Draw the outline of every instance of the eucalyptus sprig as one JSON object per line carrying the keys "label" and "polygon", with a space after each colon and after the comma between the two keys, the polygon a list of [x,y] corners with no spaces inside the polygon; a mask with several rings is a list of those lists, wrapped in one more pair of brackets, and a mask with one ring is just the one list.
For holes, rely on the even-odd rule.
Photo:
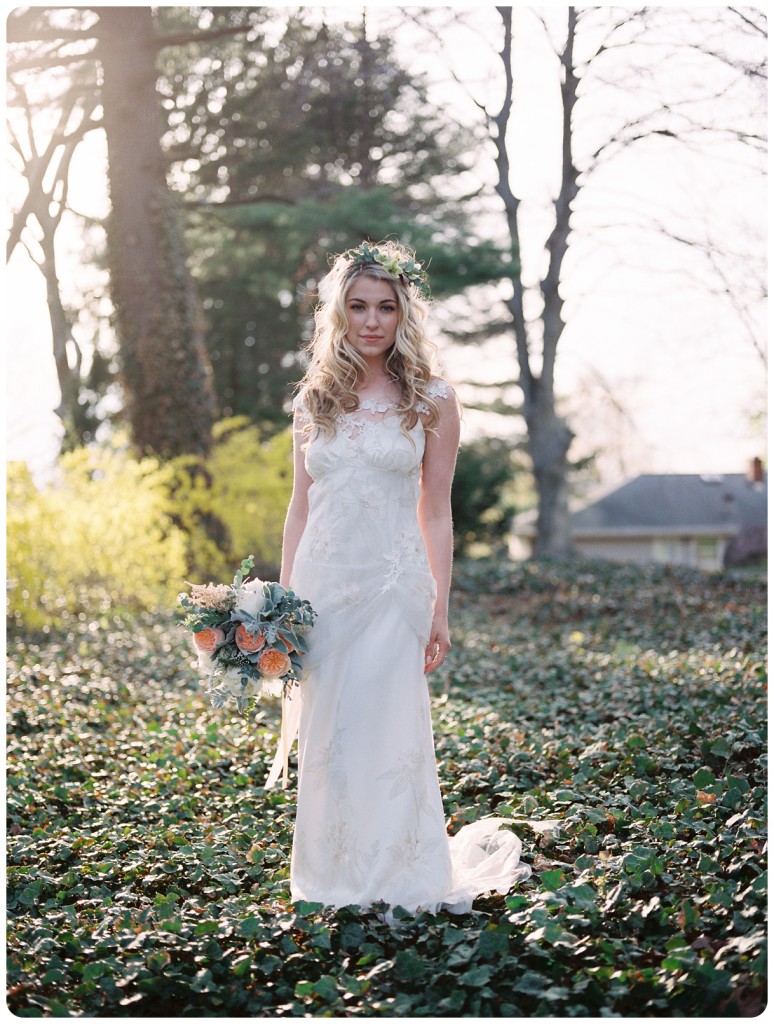
{"label": "eucalyptus sprig", "polygon": [[236,573],[233,580],[233,586],[236,591],[241,587],[244,580],[249,574],[254,567],[254,556],[251,554],[242,560],[239,570]]}

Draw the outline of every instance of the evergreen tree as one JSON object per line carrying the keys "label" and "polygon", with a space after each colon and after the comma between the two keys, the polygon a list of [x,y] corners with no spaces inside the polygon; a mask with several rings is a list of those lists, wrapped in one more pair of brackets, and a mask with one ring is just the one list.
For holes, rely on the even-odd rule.
{"label": "evergreen tree", "polygon": [[449,184],[464,167],[476,142],[429,102],[424,84],[401,66],[391,39],[369,40],[364,24],[335,26],[319,22],[319,13],[304,10],[290,15],[278,42],[270,43],[268,35],[277,25],[256,21],[250,41],[228,40],[219,47],[217,57],[171,51],[165,69],[168,152],[190,205],[189,246],[209,325],[207,333],[220,413],[287,422],[283,401],[300,372],[298,348],[307,330],[317,282],[327,269],[327,253],[392,235],[413,246],[430,268],[435,295],[453,292],[503,272],[504,259],[490,243],[471,244],[465,210]]}

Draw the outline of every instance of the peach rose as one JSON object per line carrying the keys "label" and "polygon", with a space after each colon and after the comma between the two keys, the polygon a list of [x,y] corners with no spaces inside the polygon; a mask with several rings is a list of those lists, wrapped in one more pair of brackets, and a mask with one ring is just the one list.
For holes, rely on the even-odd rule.
{"label": "peach rose", "polygon": [[292,667],[290,659],[286,653],[270,648],[261,655],[258,661],[257,666],[262,675],[269,677],[280,677],[289,671]]}
{"label": "peach rose", "polygon": [[223,643],[225,639],[225,634],[223,630],[218,627],[208,627],[200,631],[195,632],[193,637],[195,645],[202,651],[211,652],[219,645]]}
{"label": "peach rose", "polygon": [[254,634],[250,633],[244,625],[240,624],[236,630],[235,639],[236,646],[242,651],[246,653],[254,653],[260,650],[266,644],[264,633],[258,632]]}

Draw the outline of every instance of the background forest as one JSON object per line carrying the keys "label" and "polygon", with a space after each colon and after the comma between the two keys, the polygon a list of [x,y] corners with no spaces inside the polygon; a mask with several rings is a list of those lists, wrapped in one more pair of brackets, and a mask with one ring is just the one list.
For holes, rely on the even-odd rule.
{"label": "background forest", "polygon": [[[150,593],[160,563],[173,575],[216,576],[241,557],[248,532],[267,571],[278,563],[279,520],[289,489],[283,446],[293,382],[300,378],[317,284],[330,254],[365,238],[400,237],[431,267],[435,330],[446,360],[469,368],[453,374],[474,428],[462,452],[454,499],[459,553],[502,550],[511,513],[536,507],[536,554],[568,554],[570,501],[615,462],[630,463],[634,409],[592,350],[605,326],[583,320],[597,293],[616,294],[623,265],[666,325],[673,302],[686,326],[699,309],[714,325],[700,344],[687,333],[692,376],[713,363],[718,389],[745,373],[743,408],[759,455],[764,406],[764,243],[754,204],[764,178],[766,43],[764,19],[755,9],[567,8],[458,10],[161,6],[157,8],[17,8],[8,20],[9,126],[19,186],[7,249],[10,260],[32,259],[44,277],[58,383],[62,458],[53,485],[40,489],[22,464],[10,468],[9,559],[14,611],[34,618],[41,599],[51,616],[51,600],[29,590],[28,548],[33,520],[38,538],[64,537],[90,581],[99,570],[84,557],[96,522],[111,516],[125,524],[104,534],[114,564],[124,565],[132,515],[119,513],[113,486],[109,508],[102,508],[94,460],[134,479],[154,523],[165,507],[164,526],[136,528],[150,539],[147,564],[131,563],[147,587],[127,586],[127,594]],[[99,221],[79,214],[68,199],[85,172],[77,153],[96,134],[105,138],[111,214]],[[66,558],[52,554],[41,575],[72,603],[82,580],[63,576]],[[560,388],[563,350],[577,364],[579,343],[589,366],[572,397]],[[652,390],[669,389],[651,339]],[[703,174],[715,204],[690,205]],[[65,245],[63,229],[80,233],[77,262]],[[670,339],[663,353],[677,372],[683,358]],[[537,193],[530,186],[529,169],[545,178]],[[73,510],[61,523],[51,510],[62,505]],[[76,513],[70,490],[87,506]],[[253,471],[232,472],[238,458]]]}
{"label": "background forest", "polygon": [[[765,428],[765,322],[766,16],[754,7],[361,7],[15,7],[6,24],[11,167],[9,256],[11,457],[7,482],[8,702],[8,1009],[22,1016],[655,1016],[752,1017],[766,1008],[766,582],[761,574],[625,566],[573,557],[568,527],[572,501],[595,485],[669,459],[731,458],[733,470],[761,451]],[[512,819],[534,875],[514,892],[478,900],[471,915],[402,915],[391,928],[373,914],[290,902],[287,885],[294,793],[263,788],[279,729],[279,708],[262,702],[240,717],[210,707],[173,607],[184,580],[227,580],[250,552],[263,578],[275,577],[291,480],[289,409],[320,281],[332,251],[391,235],[413,246],[430,270],[441,365],[464,401],[466,426],[452,497],[457,549],[451,603],[453,651],[430,683],[439,774],[449,831],[489,813]],[[527,509],[537,516],[536,557],[516,565],[505,557],[511,515]],[[31,458],[17,437],[42,425],[46,459]],[[45,418],[47,365],[56,366],[56,427]]]}

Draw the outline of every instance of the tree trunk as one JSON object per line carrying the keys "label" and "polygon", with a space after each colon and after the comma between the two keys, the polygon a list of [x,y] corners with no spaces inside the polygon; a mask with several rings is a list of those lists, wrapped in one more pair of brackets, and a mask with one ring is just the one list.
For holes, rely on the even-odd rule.
{"label": "tree trunk", "polygon": [[136,448],[170,458],[181,453],[206,454],[210,447],[214,403],[210,367],[202,336],[201,321],[180,235],[173,200],[168,191],[161,143],[162,123],[156,90],[156,44],[152,11],[149,7],[98,8],[98,52],[102,68],[103,119],[107,138],[111,211],[107,226],[109,266],[116,327],[120,344],[126,408]]}
{"label": "tree trunk", "polygon": [[[567,40],[561,58],[564,74],[562,85],[563,131],[562,175],[559,195],[554,203],[555,221],[545,246],[549,267],[540,286],[543,301],[542,320],[542,355],[540,373],[535,373],[530,358],[530,346],[524,304],[524,289],[520,268],[512,278],[513,293],[508,305],[513,324],[519,369],[519,384],[524,397],[524,415],[527,427],[528,445],[538,498],[537,534],[532,555],[562,557],[572,553],[572,544],[569,518],[568,451],[574,435],[556,409],[554,387],[555,359],[564,324],[562,313],[563,304],[559,289],[561,268],[569,244],[571,203],[578,191],[577,172],[572,159],[572,136],[571,123],[578,82],[574,72],[573,59],[576,11],[569,7]],[[499,7],[504,27],[504,41],[501,55],[506,83],[504,100],[500,111],[491,121],[497,154],[496,162],[498,175],[496,190],[504,204],[513,262],[519,265],[521,248],[518,213],[520,201],[510,188],[510,157],[506,136],[513,99],[512,46],[512,7]]]}
{"label": "tree trunk", "polygon": [[539,500],[537,535],[534,550],[536,556],[568,556],[573,550],[570,523],[568,476],[569,471],[568,452],[574,435],[563,418],[556,413],[554,386],[555,363],[558,347],[565,325],[562,314],[564,303],[560,292],[561,272],[571,233],[570,219],[572,203],[578,193],[578,173],[572,156],[572,117],[577,97],[578,82],[573,57],[577,15],[574,7],[569,7],[565,47],[560,57],[563,75],[561,85],[562,113],[562,168],[560,190],[554,204],[555,221],[545,246],[548,257],[548,268],[540,286],[543,302],[542,320],[543,334],[542,369],[533,407],[528,414],[529,442]]}
{"label": "tree trunk", "polygon": [[[65,450],[81,443],[83,439],[78,436],[78,404],[81,382],[81,352],[72,334],[72,325],[62,302],[57,269],[53,233],[45,233],[40,241],[42,256],[39,266],[46,282],[47,304],[52,333],[53,351],[61,397],[59,404],[54,411],[61,421],[65,431],[63,446]],[[75,353],[75,365],[70,367],[68,357],[68,343]]]}
{"label": "tree trunk", "polygon": [[528,448],[532,464],[538,498],[537,532],[533,550],[533,557],[565,557],[573,551],[569,514],[568,462],[567,454],[574,435],[562,417],[557,415],[554,406],[553,396],[545,401],[538,383],[536,398],[529,411],[525,410],[528,434]]}

